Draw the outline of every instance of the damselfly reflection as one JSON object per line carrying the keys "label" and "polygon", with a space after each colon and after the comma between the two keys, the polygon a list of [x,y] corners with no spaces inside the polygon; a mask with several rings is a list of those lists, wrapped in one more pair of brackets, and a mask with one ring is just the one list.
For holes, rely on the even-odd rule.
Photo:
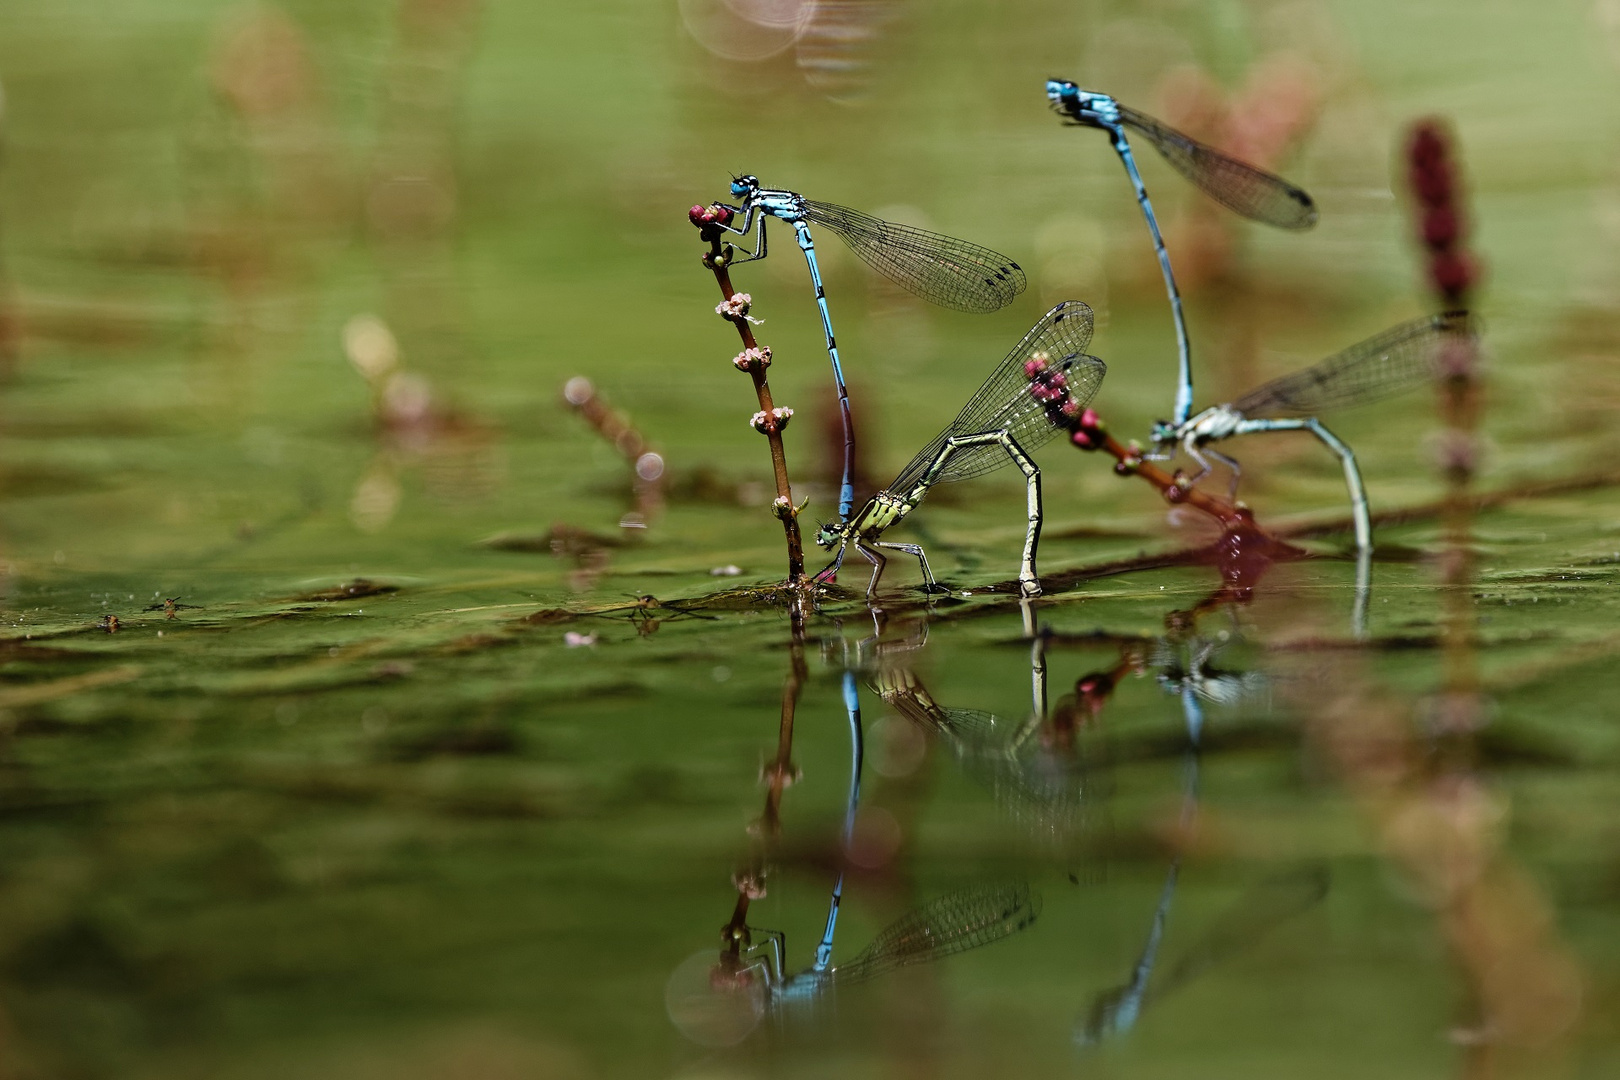
{"label": "damselfly reflection", "polygon": [[863,951],[845,963],[822,967],[815,965],[790,975],[785,968],[786,940],[782,932],[748,928],[755,943],[743,955],[744,962],[736,974],[737,979],[761,979],[771,1007],[815,1000],[838,987],[859,983],[909,965],[931,962],[999,941],[1032,925],[1040,914],[1040,898],[1025,881],[971,886],[947,892],[914,909],[884,928]]}
{"label": "damselfly reflection", "polygon": [[1179,874],[1179,862],[1171,867],[1156,907],[1146,942],[1128,981],[1097,994],[1075,1025],[1074,1040],[1084,1048],[1127,1033],[1135,1026],[1145,1009],[1206,971],[1258,945],[1281,926],[1320,903],[1328,892],[1330,879],[1326,866],[1314,865],[1279,875],[1258,883],[1208,926],[1200,938],[1184,950],[1179,959],[1155,980],[1155,969]]}

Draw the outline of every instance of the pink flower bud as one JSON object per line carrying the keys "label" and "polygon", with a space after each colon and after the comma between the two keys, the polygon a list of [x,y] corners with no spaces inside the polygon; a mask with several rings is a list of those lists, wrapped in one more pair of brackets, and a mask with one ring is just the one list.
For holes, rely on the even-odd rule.
{"label": "pink flower bud", "polygon": [[1439,290],[1450,297],[1459,297],[1468,291],[1474,283],[1476,275],[1473,263],[1464,253],[1453,251],[1443,251],[1435,254],[1430,267],[1431,279]]}
{"label": "pink flower bud", "polygon": [[1035,400],[1044,404],[1056,401],[1064,397],[1068,393],[1065,385],[1054,385],[1050,379],[1044,378],[1030,384],[1030,393]]}
{"label": "pink flower bud", "polygon": [[763,411],[756,412],[751,418],[750,424],[754,429],[762,434],[770,434],[783,431],[793,414],[793,410],[788,407],[777,407],[769,412]]}
{"label": "pink flower bud", "polygon": [[768,346],[746,348],[733,359],[733,363],[740,371],[749,372],[755,370],[762,370],[770,365],[772,353]]}

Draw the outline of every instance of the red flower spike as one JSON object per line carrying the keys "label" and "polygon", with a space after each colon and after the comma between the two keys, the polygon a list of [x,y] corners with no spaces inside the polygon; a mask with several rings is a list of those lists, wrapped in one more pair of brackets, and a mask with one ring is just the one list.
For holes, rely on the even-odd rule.
{"label": "red flower spike", "polygon": [[1105,427],[1100,417],[1093,409],[1088,408],[1081,414],[1080,422],[1083,426],[1099,432],[1104,431]]}
{"label": "red flower spike", "polygon": [[1078,448],[1089,451],[1097,449],[1100,444],[1094,439],[1092,433],[1083,427],[1072,432],[1071,437],[1071,443]]}
{"label": "red flower spike", "polygon": [[1443,206],[1452,202],[1453,192],[1452,179],[1447,169],[1414,169],[1412,175],[1412,184],[1421,201],[1431,206]]}
{"label": "red flower spike", "polygon": [[1439,206],[1429,209],[1423,216],[1423,239],[1427,246],[1436,250],[1451,246],[1458,238],[1461,230],[1457,215],[1450,206]]}
{"label": "red flower spike", "polygon": [[695,226],[700,226],[707,223],[704,219],[705,208],[700,205],[693,205],[689,211],[689,220]]}
{"label": "red flower spike", "polygon": [[1471,260],[1462,253],[1448,250],[1436,253],[1431,263],[1431,278],[1438,289],[1454,301],[1458,299],[1471,288],[1475,280],[1475,271]]}

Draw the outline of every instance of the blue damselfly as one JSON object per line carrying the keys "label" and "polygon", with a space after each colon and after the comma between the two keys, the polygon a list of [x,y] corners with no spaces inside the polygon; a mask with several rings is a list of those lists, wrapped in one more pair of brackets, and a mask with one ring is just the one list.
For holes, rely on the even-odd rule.
{"label": "blue damselfly", "polygon": [[1160,979],[1151,981],[1179,873],[1179,858],[1168,872],[1145,945],[1127,982],[1099,993],[1074,1028],[1074,1042],[1083,1047],[1092,1047],[1109,1038],[1120,1036],[1132,1029],[1148,1006],[1206,970],[1251,948],[1282,924],[1312,908],[1326,896],[1330,885],[1327,867],[1315,864],[1259,883],[1217,919]]}
{"label": "blue damselfly", "polygon": [[750,927],[750,933],[765,939],[753,945],[747,955],[764,982],[768,1006],[776,1008],[819,999],[836,988],[862,982],[906,966],[933,961],[999,941],[1033,924],[1040,912],[1040,897],[1023,882],[972,886],[945,893],[916,908],[883,929],[863,951],[846,963],[827,966],[819,964],[789,976],[784,969],[784,934]]}
{"label": "blue damselfly", "polygon": [[810,227],[824,227],[840,236],[870,267],[917,295],[941,306],[969,312],[994,312],[1007,304],[1026,287],[1025,274],[1015,261],[994,251],[956,238],[882,220],[841,205],[810,200],[790,190],[763,188],[756,176],[735,177],[729,190],[742,204],[725,208],[740,216],[740,222],[720,224],[728,231],[744,236],[758,229],[754,249],[745,256],[732,256],[731,265],[763,258],[767,255],[766,218],[773,217],[791,225],[808,265],[839,400],[845,444],[839,507],[840,517],[847,518],[853,505],[854,433],[846,387]]}
{"label": "blue damselfly", "polygon": [[[852,836],[859,800],[864,757],[864,737],[855,672],[846,669],[842,676],[842,689],[851,738],[851,770],[845,816],[842,829],[840,855],[847,853]],[[823,937],[818,946],[812,972],[824,972],[830,968],[838,915],[840,910],[845,875],[842,862],[831,894]]]}
{"label": "blue damselfly", "polygon": [[824,582],[838,569],[850,544],[875,567],[866,594],[872,597],[887,560],[878,547],[901,551],[918,558],[927,591],[939,591],[922,547],[914,545],[880,542],[880,535],[915,509],[934,485],[979,476],[1012,462],[1027,476],[1028,525],[1019,574],[1021,592],[1028,597],[1041,593],[1034,566],[1041,524],[1040,473],[1029,454],[1069,427],[1099,389],[1107,367],[1101,360],[1084,352],[1093,330],[1093,311],[1081,301],[1065,301],[1052,308],[1009,352],[949,426],[926,445],[889,485],[855,514],[821,526],[815,539],[824,549],[838,548],[834,561],[816,577]]}
{"label": "blue damselfly", "polygon": [[1309,229],[1317,219],[1316,205],[1306,192],[1284,180],[1242,162],[1201,143],[1147,115],[1122,105],[1106,94],[1084,90],[1068,80],[1049,79],[1045,86],[1050,105],[1072,125],[1098,128],[1107,132],[1128,174],[1149,229],[1170,301],[1178,345],[1178,384],[1174,416],[1179,425],[1190,415],[1193,394],[1189,342],[1179,293],[1163,238],[1125,132],[1128,127],[1146,137],[1176,170],[1217,201],[1245,217],[1286,229]]}
{"label": "blue damselfly", "polygon": [[1153,428],[1155,451],[1167,456],[1179,445],[1201,468],[1183,482],[1188,488],[1210,472],[1209,456],[1230,468],[1234,496],[1242,470],[1236,461],[1207,447],[1212,443],[1243,434],[1284,431],[1310,431],[1340,459],[1350,496],[1357,548],[1364,552],[1371,549],[1371,526],[1366,493],[1352,449],[1318,421],[1316,412],[1377,401],[1435,378],[1440,371],[1444,344],[1473,335],[1478,328],[1468,312],[1454,311],[1402,323],[1303,370],[1268,382],[1230,403],[1216,405],[1176,422],[1158,421]]}

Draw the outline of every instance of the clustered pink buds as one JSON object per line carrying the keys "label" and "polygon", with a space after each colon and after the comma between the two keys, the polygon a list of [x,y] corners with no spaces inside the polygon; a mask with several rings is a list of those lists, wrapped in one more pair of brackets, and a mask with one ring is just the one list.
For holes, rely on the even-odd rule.
{"label": "clustered pink buds", "polygon": [[695,205],[689,209],[689,219],[692,224],[700,228],[717,224],[722,225],[729,225],[733,217],[732,211],[716,203],[707,207]]}
{"label": "clustered pink buds", "polygon": [[1071,431],[1071,438],[1077,446],[1087,449],[1094,449],[1102,445],[1099,420],[1092,436],[1075,429],[1087,415],[1096,420],[1096,414],[1084,408],[1082,402],[1073,395],[1068,373],[1060,367],[1054,367],[1049,354],[1042,350],[1033,353],[1024,365],[1023,372],[1030,382],[1029,391],[1033,399],[1044,407],[1048,417],[1054,425]]}
{"label": "clustered pink buds", "polygon": [[1460,206],[1459,180],[1452,158],[1449,135],[1438,121],[1421,121],[1413,130],[1407,149],[1410,185],[1417,201],[1417,232],[1429,255],[1428,271],[1431,283],[1449,308],[1466,307],[1468,294],[1480,276],[1479,266],[1466,249],[1467,223]]}
{"label": "clustered pink buds", "polygon": [[754,429],[762,434],[770,434],[782,431],[787,425],[793,414],[793,409],[789,407],[776,407],[769,411],[762,410],[755,413],[750,420],[750,424]]}
{"label": "clustered pink buds", "polygon": [[1087,408],[1081,412],[1071,428],[1071,443],[1078,448],[1085,450],[1095,450],[1101,448],[1106,442],[1106,427],[1094,409]]}
{"label": "clustered pink buds", "polygon": [[758,325],[763,321],[751,317],[749,313],[751,306],[751,294],[738,292],[734,294],[715,308],[716,313],[729,321],[738,322],[745,320],[750,323]]}
{"label": "clustered pink buds", "polygon": [[733,359],[733,364],[740,370],[746,372],[761,370],[770,366],[772,354],[771,350],[768,346],[748,347]]}

